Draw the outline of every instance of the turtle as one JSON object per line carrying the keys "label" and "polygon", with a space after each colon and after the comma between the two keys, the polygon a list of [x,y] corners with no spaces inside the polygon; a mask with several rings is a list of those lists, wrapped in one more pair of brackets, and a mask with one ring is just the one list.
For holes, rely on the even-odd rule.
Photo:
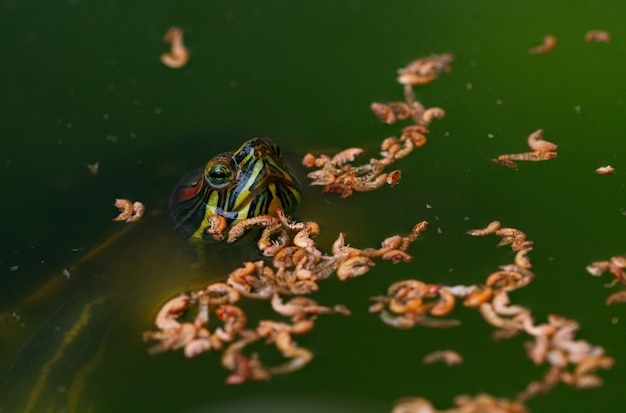
{"label": "turtle", "polygon": [[[255,138],[247,141],[233,151],[216,155],[203,166],[184,176],[171,192],[168,208],[170,220],[163,213],[131,224],[84,257],[67,271],[71,278],[56,277],[27,300],[24,306],[30,306],[30,314],[44,313],[34,317],[23,328],[4,331],[25,344],[18,353],[9,355],[13,364],[4,383],[0,383],[0,412],[9,411],[34,412],[43,411],[88,411],[94,408],[93,399],[97,394],[97,386],[92,385],[93,374],[102,363],[112,363],[111,357],[119,357],[113,362],[122,364],[135,362],[146,354],[139,337],[142,328],[149,326],[157,308],[165,301],[181,291],[204,285],[225,276],[251,254],[251,248],[239,248],[233,253],[224,253],[225,249],[215,242],[209,231],[209,218],[215,215],[223,217],[229,225],[259,214],[273,214],[279,208],[292,213],[301,201],[301,191],[298,181],[285,162],[278,146],[267,138]],[[166,247],[168,254],[135,254],[132,246],[159,237],[159,251]],[[189,260],[190,255],[200,262],[181,269],[180,263]],[[124,288],[120,292],[119,283],[120,276],[124,281]],[[120,335],[120,325],[129,333]],[[119,264],[111,270],[111,260]],[[138,270],[144,273],[141,277],[134,276]]]}

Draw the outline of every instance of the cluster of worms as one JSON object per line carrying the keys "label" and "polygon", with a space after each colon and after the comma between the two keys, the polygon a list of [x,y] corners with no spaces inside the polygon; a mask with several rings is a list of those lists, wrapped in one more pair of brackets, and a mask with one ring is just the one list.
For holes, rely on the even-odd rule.
{"label": "cluster of worms", "polygon": [[496,163],[511,168],[517,168],[517,163],[514,161],[543,161],[553,159],[557,157],[557,145],[543,139],[543,129],[532,132],[528,137],[526,142],[532,151],[519,153],[501,155],[496,158],[490,159]]}
{"label": "cluster of worms", "polygon": [[[286,302],[277,294],[272,295],[271,306],[279,314],[289,318],[289,322],[269,320],[261,320],[254,329],[247,326],[248,318],[242,307],[237,305],[241,297],[237,290],[225,283],[212,283],[204,289],[180,295],[168,301],[160,310],[155,320],[158,331],[149,331],[144,333],[144,340],[155,340],[160,341],[148,350],[152,355],[168,350],[182,349],[186,357],[192,358],[211,350],[221,352],[221,362],[224,367],[232,372],[226,379],[227,384],[238,384],[250,380],[268,380],[272,375],[288,373],[303,367],[311,361],[313,357],[311,350],[298,346],[291,336],[308,333],[314,326],[315,317],[319,314],[340,313],[350,315],[349,310],[343,306],[327,307],[318,305],[314,300],[300,296],[295,297]],[[286,361],[273,366],[267,366],[261,363],[258,353],[247,356],[242,353],[245,348],[264,339],[266,344],[273,344]],[[195,316],[190,319],[190,313],[195,309]]]}
{"label": "cluster of worms", "polygon": [[[242,383],[249,380],[267,380],[274,375],[292,372],[306,366],[313,358],[313,353],[296,342],[293,337],[311,332],[318,314],[351,314],[344,305],[323,306],[304,295],[317,291],[319,282],[334,274],[342,281],[365,274],[375,263],[376,258],[393,262],[411,261],[413,257],[405,251],[427,227],[426,221],[418,223],[407,236],[394,235],[383,240],[380,247],[361,249],[346,245],[344,234],[340,234],[332,245],[331,254],[326,254],[319,250],[312,238],[319,234],[319,226],[313,222],[294,222],[279,209],[276,216],[262,215],[246,219],[232,226],[226,234],[227,242],[233,242],[250,230],[260,228],[262,232],[257,244],[260,251],[267,257],[272,257],[271,263],[263,260],[245,263],[230,273],[225,283],[214,283],[201,290],[192,291],[173,298],[162,306],[155,319],[157,330],[144,333],[144,339],[159,341],[149,351],[153,353],[182,349],[186,357],[194,357],[210,350],[221,351],[221,364],[232,373],[225,379],[228,384]],[[242,297],[270,301],[272,309],[285,319],[279,320],[260,320],[256,326],[249,327],[247,314],[238,303]],[[250,355],[243,354],[260,342],[273,345],[285,360],[278,365],[268,366],[261,361],[259,353],[251,350]]]}
{"label": "cluster of worms", "polygon": [[436,409],[428,399],[416,397],[409,397],[401,399],[393,408],[392,413],[483,413],[487,412],[502,413],[526,413],[528,410],[523,403],[502,398],[496,398],[493,396],[485,393],[481,393],[474,397],[467,395],[460,395],[455,398],[455,407],[443,410]]}
{"label": "cluster of worms", "polygon": [[173,26],[165,33],[163,40],[165,43],[170,45],[170,51],[166,53],[161,54],[160,59],[163,64],[171,68],[176,69],[184,67],[187,63],[189,59],[189,52],[184,43],[183,29]]}
{"label": "cluster of worms", "polygon": [[[312,332],[318,315],[329,314],[351,315],[350,310],[343,305],[324,306],[305,295],[319,290],[319,282],[335,274],[341,281],[368,273],[377,258],[395,263],[414,259],[406,250],[427,228],[427,221],[418,222],[407,236],[396,235],[384,239],[379,247],[362,249],[347,245],[343,233],[333,242],[330,253],[323,253],[312,239],[320,233],[317,223],[293,221],[280,209],[275,215],[262,215],[241,221],[228,229],[220,222],[211,222],[215,234],[232,243],[251,230],[261,230],[257,246],[267,259],[245,263],[230,273],[226,282],[212,283],[205,288],[178,295],[163,305],[155,319],[156,331],[144,332],[144,339],[158,341],[149,350],[151,354],[181,349],[186,357],[195,357],[208,351],[221,352],[221,365],[230,372],[225,381],[229,384],[268,380],[274,375],[290,373],[305,367],[313,360],[313,352],[296,341],[298,336]],[[500,222],[494,220],[487,227],[467,231],[470,236],[495,235],[501,239],[497,246],[510,246],[515,255],[512,263],[501,266],[481,283],[470,285],[448,285],[428,284],[416,279],[393,282],[385,295],[371,297],[370,313],[377,313],[385,324],[402,330],[418,326],[441,328],[459,326],[459,320],[447,318],[461,299],[463,306],[478,309],[484,320],[495,328],[493,338],[500,341],[523,333],[531,339],[524,344],[527,356],[535,364],[548,366],[542,377],[529,383],[514,399],[496,398],[487,394],[456,396],[454,408],[437,411],[428,400],[421,398],[405,398],[396,403],[393,412],[474,412],[483,411],[526,412],[525,400],[553,390],[560,382],[578,388],[593,388],[603,384],[597,370],[611,368],[615,360],[605,354],[603,348],[576,337],[580,325],[574,320],[551,313],[543,323],[537,322],[530,309],[510,303],[509,293],[530,284],[534,278],[529,255],[534,245],[520,229],[501,226]],[[243,298],[267,300],[279,319],[260,319],[253,325],[240,302]],[[614,257],[609,261],[592,263],[587,270],[594,275],[611,272],[618,281],[625,283],[626,257]],[[422,359],[425,364],[440,362],[453,366],[462,363],[463,357],[452,349],[431,352]],[[264,346],[273,346],[282,359],[277,363],[266,363]]]}
{"label": "cluster of worms", "polygon": [[[220,216],[210,217],[207,231],[215,240],[233,242],[249,231],[261,232],[256,245],[265,259],[248,262],[231,272],[225,282],[212,283],[203,289],[190,291],[173,298],[163,305],[155,319],[156,331],[144,332],[144,339],[158,342],[149,349],[151,354],[181,349],[186,357],[195,357],[209,351],[221,352],[221,365],[230,372],[226,379],[229,384],[268,380],[275,375],[293,372],[307,366],[314,358],[313,351],[298,344],[297,338],[312,331],[319,315],[351,315],[350,310],[343,305],[322,305],[305,295],[318,291],[320,282],[334,274],[342,281],[366,274],[380,258],[394,263],[413,261],[407,250],[427,227],[427,221],[418,222],[407,236],[396,235],[384,239],[378,248],[356,248],[347,244],[341,232],[327,253],[321,251],[313,240],[321,232],[317,223],[293,221],[280,209],[274,215],[262,215],[246,219],[231,226]],[[602,347],[576,337],[580,326],[578,321],[550,313],[544,322],[538,321],[529,308],[511,303],[510,293],[531,283],[534,278],[529,257],[534,245],[521,230],[501,226],[497,220],[485,227],[468,231],[471,236],[496,236],[501,239],[497,246],[510,246],[515,255],[512,263],[501,266],[478,284],[448,286],[411,279],[393,282],[383,295],[371,297],[370,313],[377,314],[383,323],[398,329],[408,329],[416,327],[451,328],[462,324],[450,316],[458,306],[475,308],[486,322],[494,328],[493,340],[504,340],[520,335],[529,338],[524,344],[525,354],[534,365],[546,367],[543,375],[530,383],[512,399],[500,398],[484,393],[475,396],[463,395],[455,397],[453,408],[438,410],[426,398],[414,397],[400,399],[393,408],[392,413],[420,413],[527,412],[526,400],[551,391],[560,383],[577,388],[593,388],[603,385],[598,371],[612,368],[614,361]],[[414,88],[434,81],[441,72],[449,72],[453,56],[447,53],[414,60],[399,70],[397,80],[403,87],[404,101],[374,102],[369,106],[375,116],[389,125],[408,120],[399,137],[390,136],[380,144],[380,156],[360,166],[352,162],[366,151],[361,148],[348,148],[332,156],[305,154],[302,163],[306,168],[318,168],[307,175],[314,185],[323,186],[322,193],[339,193],[341,198],[399,183],[402,171],[384,171],[388,166],[426,144],[431,121],[445,117],[445,110],[438,107],[427,108],[415,98]],[[543,139],[543,129],[529,134],[527,141],[531,151],[501,155],[491,161],[509,168],[516,168],[519,161],[542,161],[557,158],[557,145]],[[616,283],[626,284],[626,255],[588,265],[587,270],[594,277],[610,272]],[[246,313],[244,299],[266,300],[277,315],[271,319],[251,321]],[[189,56],[182,42],[182,30],[164,38],[173,45],[169,57],[179,63],[163,63],[171,67],[183,67]],[[451,367],[463,363],[463,357],[453,349],[434,351],[423,358],[423,364],[442,362]],[[543,44],[529,50],[533,54],[547,53],[557,45],[557,38],[548,34]],[[607,32],[593,31],[584,36],[587,41],[607,42],[611,39]],[[133,205],[126,201],[120,215],[116,220],[128,221],[133,216]],[[267,346],[272,346],[282,358],[278,363],[266,363]],[[608,297],[607,304],[626,302],[625,289]],[[612,174],[613,168],[609,166],[596,169],[597,174]],[[119,218],[127,212],[127,204],[131,209],[128,218]]]}
{"label": "cluster of worms", "polygon": [[400,182],[401,171],[397,170],[387,173],[383,172],[386,164],[380,160],[372,158],[368,164],[353,166],[350,162],[357,156],[362,154],[364,150],[360,148],[348,148],[337,153],[332,158],[326,155],[316,157],[308,152],[303,159],[303,165],[308,168],[316,167],[321,168],[306,175],[312,180],[311,185],[317,185],[324,186],[321,193],[340,193],[342,198],[346,198],[352,195],[354,191],[365,192],[377,189],[387,184],[392,186]]}
{"label": "cluster of worms", "polygon": [[306,168],[320,168],[306,175],[312,180],[311,185],[323,186],[322,193],[340,193],[342,199],[351,196],[354,191],[361,192],[371,191],[386,185],[392,186],[400,182],[401,171],[397,170],[385,173],[384,168],[399,159],[408,156],[414,149],[425,145],[429,131],[428,126],[433,120],[444,118],[445,110],[438,107],[425,108],[423,104],[415,99],[413,87],[429,83],[436,79],[441,71],[450,72],[450,64],[454,58],[450,53],[438,55],[433,55],[415,60],[398,71],[398,82],[403,86],[405,100],[385,103],[373,102],[370,107],[375,116],[388,124],[394,124],[398,121],[409,119],[414,123],[403,128],[400,137],[392,136],[385,139],[380,146],[380,159],[373,158],[366,164],[355,166],[350,163],[358,156],[363,154],[364,150],[360,148],[349,148],[341,151],[333,156],[323,155],[317,157],[310,153],[306,154],[302,162]]}
{"label": "cluster of worms", "polygon": [[145,210],[144,204],[138,201],[134,203],[126,199],[116,199],[115,203],[115,207],[119,208],[120,214],[112,221],[119,222],[126,222],[128,223],[137,221],[143,217]]}
{"label": "cluster of worms", "polygon": [[[514,263],[502,266],[498,270],[487,277],[484,284],[467,286],[463,285],[451,286],[424,283],[418,280],[403,280],[392,284],[388,289],[386,295],[370,297],[375,303],[370,306],[370,313],[378,313],[384,323],[396,328],[411,328],[417,325],[429,327],[453,327],[460,324],[458,320],[439,318],[449,315],[455,308],[457,299],[463,299],[463,305],[467,307],[479,307],[487,322],[497,320],[501,311],[508,303],[508,292],[529,284],[535,275],[529,270],[531,265],[527,255],[532,248],[533,242],[528,240],[523,232],[513,228],[500,228],[499,221],[493,221],[486,228],[468,231],[469,235],[480,236],[495,234],[503,238],[497,246],[510,245],[516,253]],[[495,306],[489,301],[493,299]]]}
{"label": "cluster of worms", "polygon": [[[463,306],[477,308],[486,322],[496,328],[493,334],[495,340],[504,340],[524,333],[532,339],[525,343],[526,355],[537,366],[548,364],[548,368],[540,380],[533,381],[512,400],[494,398],[488,395],[481,395],[475,398],[464,396],[456,399],[457,406],[445,412],[499,411],[508,412],[527,411],[523,404],[528,399],[550,391],[560,383],[580,388],[592,388],[602,385],[602,380],[595,372],[600,369],[611,369],[614,359],[605,355],[603,348],[575,338],[580,325],[575,321],[553,313],[549,315],[546,322],[538,323],[528,308],[510,303],[509,292],[526,286],[534,279],[528,254],[533,248],[533,242],[527,239],[525,233],[515,228],[502,228],[499,221],[493,221],[486,228],[470,230],[468,234],[474,236],[496,235],[501,239],[497,246],[510,246],[515,255],[513,263],[500,266],[498,270],[487,276],[484,282],[479,284],[450,286],[425,283],[414,279],[399,281],[389,286],[386,295],[371,297],[374,302],[369,311],[378,314],[384,323],[395,328],[404,329],[420,326],[440,328],[453,327],[461,324],[458,320],[443,318],[454,310],[457,300],[462,300]],[[623,269],[626,265],[626,257],[614,257],[611,261],[594,263],[589,267],[595,276],[609,270],[616,278],[624,276]],[[421,398],[409,398],[398,402],[393,412],[436,412],[429,401]],[[462,360],[459,354],[447,350],[433,353],[424,359],[430,362],[451,359],[450,365],[458,364]],[[484,404],[491,405],[493,410],[487,410]],[[618,278],[623,283],[625,278]]]}
{"label": "cluster of worms", "polygon": [[[607,261],[597,261],[592,263],[585,268],[590,275],[598,277],[606,273],[610,273],[614,277],[613,280],[607,287],[612,287],[619,283],[626,286],[626,274],[624,270],[626,267],[626,255],[621,256],[613,256]],[[620,291],[613,293],[607,297],[606,302],[607,305],[611,305],[617,303],[622,303],[626,302],[626,290],[620,290]]]}
{"label": "cluster of worms", "polygon": [[[556,47],[558,42],[556,36],[549,34],[544,36],[543,43],[528,50],[530,54],[543,54],[547,53],[551,51]],[[586,33],[584,37],[586,42],[592,42],[609,43],[611,39],[610,35],[608,32],[600,30],[591,30]]]}
{"label": "cluster of worms", "polygon": [[414,60],[402,68],[398,70],[398,76],[397,80],[404,88],[405,101],[411,105],[415,100],[415,96],[413,91],[413,87],[427,84],[437,79],[440,72],[451,72],[450,64],[454,59],[453,55],[448,53],[437,55],[432,55]]}

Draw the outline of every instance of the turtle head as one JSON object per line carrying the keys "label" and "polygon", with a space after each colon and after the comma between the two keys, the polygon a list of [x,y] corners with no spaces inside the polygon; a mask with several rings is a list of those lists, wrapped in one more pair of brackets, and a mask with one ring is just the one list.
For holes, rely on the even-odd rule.
{"label": "turtle head", "polygon": [[273,214],[280,207],[288,213],[294,211],[301,199],[300,189],[296,178],[289,170],[282,157],[279,147],[267,138],[255,138],[246,142],[234,151],[217,155],[208,161],[206,165],[183,179],[175,188],[170,199],[170,215],[178,232],[186,238],[211,239],[206,230],[209,226],[208,218],[214,215],[224,216],[229,224],[260,214]]}

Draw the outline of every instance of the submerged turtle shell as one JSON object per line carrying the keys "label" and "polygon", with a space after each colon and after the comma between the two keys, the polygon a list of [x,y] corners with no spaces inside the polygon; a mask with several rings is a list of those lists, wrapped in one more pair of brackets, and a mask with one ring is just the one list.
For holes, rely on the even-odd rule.
{"label": "submerged turtle shell", "polygon": [[[138,332],[144,330],[162,302],[184,289],[204,286],[225,276],[249,257],[248,248],[206,249],[201,260],[191,263],[190,256],[197,257],[195,246],[171,234],[168,220],[161,214],[156,213],[122,229],[100,246],[93,249],[74,265],[68,267],[66,277],[58,274],[19,305],[19,313],[27,321],[23,327],[21,323],[6,323],[0,331],[0,339],[5,344],[0,353],[0,412],[78,411],[94,411],[94,401],[101,393],[100,383],[94,378],[101,374],[119,375],[118,365],[132,363],[145,373],[154,361],[146,357],[144,348],[139,350],[143,357],[136,359]],[[277,147],[268,139],[252,139],[233,152],[221,154],[210,160],[205,167],[181,181],[173,192],[170,202],[170,214],[178,231],[187,237],[202,238],[208,223],[205,218],[218,213],[231,222],[262,213],[272,213],[278,207],[293,211],[300,200],[300,191],[296,179],[288,170]],[[98,399],[98,410],[107,410]],[[125,361],[111,364],[112,359]]]}
{"label": "submerged turtle shell", "polygon": [[282,157],[279,147],[267,138],[255,138],[246,142],[233,152],[222,153],[209,160],[204,168],[200,168],[182,179],[175,188],[170,198],[169,207],[170,216],[177,231],[185,238],[208,240],[213,238],[206,231],[210,226],[208,218],[214,215],[222,216],[231,224],[250,217],[262,214],[273,214],[279,207],[290,213],[295,209],[301,200],[301,192],[296,178],[289,170]]}

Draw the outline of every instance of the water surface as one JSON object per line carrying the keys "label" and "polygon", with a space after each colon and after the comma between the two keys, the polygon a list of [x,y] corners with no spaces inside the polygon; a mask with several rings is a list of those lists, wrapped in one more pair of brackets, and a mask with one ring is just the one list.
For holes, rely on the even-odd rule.
{"label": "water surface", "polygon": [[[472,239],[464,231],[495,219],[526,232],[536,245],[531,255],[536,281],[513,297],[540,317],[553,312],[581,321],[579,337],[603,346],[618,361],[612,370],[602,373],[604,387],[584,391],[563,387],[527,403],[533,412],[615,410],[624,384],[624,306],[605,307],[607,278],[595,279],[585,273],[586,264],[626,252],[624,183],[625,46],[625,7],[619,0],[596,3],[555,1],[518,4],[483,1],[330,1],[282,2],[114,2],[89,4],[78,1],[4,2],[0,16],[3,38],[1,143],[3,236],[0,253],[0,310],[19,314],[18,324],[5,316],[1,331],[0,379],[9,381],[22,407],[58,342],[82,313],[75,309],[91,302],[92,332],[64,355],[70,373],[45,384],[42,397],[60,411],[89,408],[95,411],[272,411],[310,405],[311,411],[389,411],[397,398],[412,395],[430,398],[438,408],[450,407],[455,394],[484,392],[510,398],[544,372],[525,357],[522,338],[496,343],[477,312],[459,307],[454,314],[463,324],[451,330],[392,330],[367,312],[370,296],[381,294],[390,283],[410,276],[437,283],[476,283],[513,257],[509,250],[495,248],[496,239]],[[400,185],[342,200],[309,187],[296,217],[321,223],[320,247],[327,248],[340,231],[357,247],[375,246],[386,236],[407,231],[418,221],[428,220],[432,226],[409,251],[416,257],[411,264],[380,263],[364,277],[344,283],[329,279],[314,298],[323,304],[348,304],[352,317],[321,317],[312,333],[298,340],[315,353],[315,361],[301,371],[265,382],[228,387],[216,353],[187,361],[180,352],[150,357],[141,338],[159,306],[174,294],[224,276],[250,255],[246,245],[205,256],[204,266],[191,266],[193,252],[174,233],[163,214],[149,218],[90,260],[80,261],[124,227],[109,220],[117,214],[112,202],[118,197],[142,200],[151,212],[162,211],[173,185],[184,173],[253,136],[269,136],[280,145],[306,187],[305,171],[298,162],[307,151],[331,153],[349,146],[363,146],[366,158],[376,156],[381,139],[399,133],[402,127],[383,124],[368,111],[370,102],[400,100],[403,93],[395,81],[396,69],[418,57],[445,52],[455,54],[452,72],[416,91],[424,105],[445,107],[448,116],[432,125],[427,145],[394,164],[404,173]],[[523,164],[511,171],[488,161],[499,154],[524,151],[526,135],[540,127],[559,148],[557,160]],[[167,69],[157,59],[167,48],[160,38],[172,24],[183,28],[192,55],[189,64],[182,70]],[[421,359],[427,352],[451,347],[463,354],[466,362],[459,367],[422,366]],[[527,52],[549,32],[560,40],[556,50],[534,57]],[[614,37],[610,44],[585,43],[586,30],[605,29]],[[596,176],[594,169],[609,163],[617,168],[613,176]],[[68,401],[69,387],[83,380],[79,401]],[[90,175],[85,164],[100,162],[99,174]],[[52,280],[46,295],[37,291]],[[252,304],[262,314],[266,303]],[[11,370],[17,360],[25,370]],[[51,314],[57,322],[45,324]]]}

